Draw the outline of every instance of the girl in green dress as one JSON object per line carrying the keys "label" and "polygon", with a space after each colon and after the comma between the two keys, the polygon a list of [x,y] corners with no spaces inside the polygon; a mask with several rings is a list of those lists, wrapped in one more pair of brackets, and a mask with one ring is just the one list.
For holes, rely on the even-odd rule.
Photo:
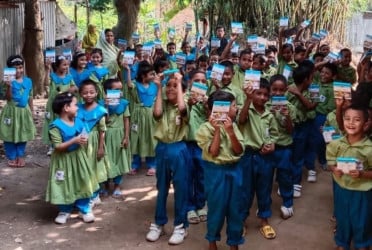
{"label": "girl in green dress", "polygon": [[99,187],[95,177],[95,174],[90,166],[90,162],[87,156],[85,148],[89,137],[84,132],[85,125],[80,119],[76,117],[78,108],[77,103],[77,98],[69,92],[64,92],[56,96],[52,104],[52,109],[59,117],[51,123],[49,131],[50,140],[54,148],[51,158],[49,177],[46,194],[46,201],[57,205],[60,212],[54,221],[59,224],[65,224],[70,215],[75,205],[79,210],[79,216],[85,222],[93,222],[95,218],[89,203],[94,191]]}
{"label": "girl in green dress", "polygon": [[[120,199],[123,198],[120,188],[122,181],[123,174],[128,173],[130,169],[131,155],[129,140],[129,120],[130,114],[128,106],[129,102],[122,98],[116,98],[119,100],[113,101],[114,100],[109,101],[108,94],[113,91],[122,91],[122,83],[117,79],[109,79],[104,82],[104,91],[106,95],[106,103],[108,111],[108,116],[106,124],[107,128],[105,139],[107,153],[109,161],[109,167],[107,170],[107,177],[113,180],[114,186],[114,190],[111,197]],[[106,182],[106,189],[101,191],[103,195],[108,194],[109,183]]]}
{"label": "girl in green dress", "polygon": [[[47,72],[45,73],[49,74],[52,66],[54,71],[50,74],[50,79],[48,99],[46,106],[45,118],[42,131],[42,139],[45,144],[50,144],[49,136],[48,132],[50,123],[57,117],[52,110],[52,103],[56,95],[59,93],[67,91],[76,93],[77,89],[73,80],[72,76],[68,73],[69,65],[69,61],[63,56],[57,56],[56,60],[53,64],[49,61],[46,62]],[[51,155],[53,149],[50,145],[47,155]]]}
{"label": "girl in green dress", "polygon": [[35,128],[32,116],[33,103],[32,92],[32,82],[30,78],[23,76],[24,68],[24,62],[22,57],[18,55],[8,57],[7,66],[15,69],[16,71],[14,80],[5,81],[7,103],[0,115],[0,139],[4,141],[4,147],[9,167],[24,167],[25,165],[24,155],[27,141],[33,140],[35,135]]}

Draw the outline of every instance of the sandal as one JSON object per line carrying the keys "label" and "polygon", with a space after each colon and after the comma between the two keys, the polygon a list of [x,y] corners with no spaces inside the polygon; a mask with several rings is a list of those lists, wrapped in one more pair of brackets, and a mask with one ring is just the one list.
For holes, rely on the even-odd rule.
{"label": "sandal", "polygon": [[8,160],[7,163],[9,167],[14,168],[18,168],[18,165],[16,160]]}
{"label": "sandal", "polygon": [[198,215],[195,211],[196,210],[190,210],[187,214],[187,218],[189,223],[192,224],[198,224],[200,221],[200,219]]}
{"label": "sandal", "polygon": [[153,176],[157,173],[156,172],[155,168],[152,168],[148,169],[148,170],[146,174],[146,176]]}
{"label": "sandal", "polygon": [[208,213],[206,209],[205,208],[197,210],[197,215],[199,216],[200,222],[206,222],[207,220],[207,215]]}
{"label": "sandal", "polygon": [[110,195],[109,194],[108,190],[104,189],[101,189],[99,193],[99,196],[102,198],[106,198]]}
{"label": "sandal", "polygon": [[132,169],[128,172],[128,176],[129,175],[133,176],[137,174],[137,170],[136,169]]}
{"label": "sandal", "polygon": [[118,189],[114,190],[112,194],[112,198],[117,199],[123,200],[124,199],[124,195],[123,197],[121,190],[116,190]]}
{"label": "sandal", "polygon": [[260,228],[260,230],[261,234],[267,239],[274,239],[276,237],[276,233],[273,228],[269,225],[266,225]]}

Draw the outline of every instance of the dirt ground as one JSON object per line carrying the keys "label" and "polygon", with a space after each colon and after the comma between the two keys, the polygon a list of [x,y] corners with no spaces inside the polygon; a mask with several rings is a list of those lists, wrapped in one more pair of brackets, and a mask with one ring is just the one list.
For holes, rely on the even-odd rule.
{"label": "dirt ground", "polygon": [[[206,224],[190,225],[188,236],[183,244],[176,246],[168,246],[168,239],[172,231],[173,213],[173,194],[169,195],[168,204],[169,223],[166,227],[167,234],[154,243],[146,242],[145,237],[149,224],[153,220],[156,194],[155,177],[146,177],[144,168],[138,175],[125,177],[122,187],[126,199],[121,202],[110,197],[104,200],[102,204],[95,208],[96,222],[90,224],[86,224],[79,220],[76,215],[63,226],[54,224],[53,220],[57,214],[57,208],[45,202],[45,189],[47,181],[49,159],[46,155],[47,147],[42,144],[39,135],[35,141],[29,143],[27,147],[27,164],[25,168],[19,169],[8,168],[2,152],[0,163],[0,249],[12,249],[16,250],[29,249],[91,249],[123,249],[127,250],[138,249],[189,249],[194,250],[207,249],[207,242],[204,238],[206,230]],[[259,232],[259,221],[254,215],[247,220],[249,225],[245,243],[240,249],[267,250],[293,250],[297,249],[308,250],[326,250],[334,247],[331,217],[332,211],[332,186],[330,173],[319,170],[318,182],[313,184],[303,182],[303,196],[295,200],[295,216],[287,220],[281,220],[279,211],[281,200],[276,193],[277,185],[274,186],[271,225],[276,229],[277,237],[273,240],[265,240]],[[36,100],[35,122],[40,126],[40,121],[43,111],[40,102]],[[224,229],[218,249],[227,249]],[[256,207],[252,207],[251,215],[255,214]]]}

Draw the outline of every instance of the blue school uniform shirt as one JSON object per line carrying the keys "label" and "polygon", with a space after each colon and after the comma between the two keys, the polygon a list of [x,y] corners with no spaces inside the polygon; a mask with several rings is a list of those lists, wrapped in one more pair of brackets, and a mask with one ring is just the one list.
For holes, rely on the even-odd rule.
{"label": "blue school uniform shirt", "polygon": [[[76,136],[80,135],[85,127],[83,122],[79,118],[75,118],[74,124],[75,125],[71,126],[65,123],[62,119],[58,118],[57,118],[50,124],[49,129],[58,128],[62,137],[62,142],[65,142],[70,140]],[[73,144],[67,148],[67,151],[70,152],[75,150],[79,148],[79,144]]]}
{"label": "blue school uniform shirt", "polygon": [[[139,66],[139,62],[134,63],[133,65],[129,65],[131,74],[131,80],[135,79],[136,78]],[[126,70],[122,70],[122,78],[125,83],[127,80],[127,72]]]}
{"label": "blue school uniform shirt", "polygon": [[51,80],[56,86],[57,89],[58,87],[58,85],[70,85],[73,80],[73,78],[71,74],[67,74],[62,78],[55,73],[53,71],[50,75]]}
{"label": "blue school uniform shirt", "polygon": [[73,68],[70,68],[70,73],[72,76],[75,83],[77,87],[80,87],[81,83],[85,80],[89,79],[92,72],[90,69],[84,69],[81,73],[77,72],[77,70]]}
{"label": "blue school uniform shirt", "polygon": [[98,79],[99,82],[102,82],[103,79],[107,79],[109,76],[109,71],[107,67],[99,67],[92,65],[89,69],[94,76]]}
{"label": "blue school uniform shirt", "polygon": [[12,81],[11,84],[12,101],[16,104],[17,107],[19,107],[23,108],[27,106],[30,94],[32,91],[32,83],[31,79],[27,77],[23,77],[22,79],[22,83],[20,83],[15,80]]}
{"label": "blue school uniform shirt", "polygon": [[[110,115],[114,114],[119,115],[123,114],[127,108],[129,104],[129,101],[125,99],[121,98],[118,105],[106,105],[108,113]],[[100,100],[98,103],[102,106],[104,106],[105,104],[103,100]]]}
{"label": "blue school uniform shirt", "polygon": [[135,83],[139,99],[140,99],[141,104],[146,107],[152,107],[156,98],[158,89],[157,85],[154,83],[152,81],[146,89],[141,83]]}
{"label": "blue school uniform shirt", "polygon": [[77,106],[79,107],[77,116],[80,120],[84,122],[87,129],[88,128],[90,132],[95,126],[102,118],[104,116],[108,113],[107,112],[106,108],[101,105],[98,104],[94,109],[90,110],[86,110],[83,103],[81,103]]}

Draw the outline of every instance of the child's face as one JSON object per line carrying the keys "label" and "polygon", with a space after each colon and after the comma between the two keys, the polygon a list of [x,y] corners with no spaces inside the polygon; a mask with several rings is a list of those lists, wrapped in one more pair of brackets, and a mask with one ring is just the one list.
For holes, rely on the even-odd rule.
{"label": "child's face", "polygon": [[237,65],[239,62],[239,57],[233,57],[232,56],[231,61],[234,65]]}
{"label": "child's face", "polygon": [[314,63],[316,64],[322,62],[324,58],[322,56],[318,56],[314,58]]}
{"label": "child's face", "polygon": [[216,62],[217,64],[219,60],[219,56],[217,55],[211,55],[209,61],[210,65],[213,66]]}
{"label": "child's face", "polygon": [[365,134],[364,133],[364,132],[368,125],[367,121],[364,119],[362,111],[350,109],[347,109],[343,117],[343,121],[345,130],[347,135],[356,136]]}
{"label": "child's face", "polygon": [[241,69],[246,70],[250,68],[251,68],[253,59],[252,58],[252,54],[245,54],[241,56],[239,62],[239,66],[240,64]]}
{"label": "child's face", "polygon": [[91,59],[92,63],[96,66],[101,64],[103,58],[102,57],[99,53],[94,53],[92,54],[91,55]]}
{"label": "child's face", "polygon": [[230,107],[228,115],[232,121],[234,121],[236,117],[238,110],[238,108],[236,104],[236,100],[233,100],[230,105]]}
{"label": "child's face", "polygon": [[287,86],[284,82],[280,80],[275,80],[271,85],[270,90],[271,96],[284,96],[287,90]]}
{"label": "child's face", "polygon": [[333,82],[335,76],[333,75],[331,70],[328,68],[327,67],[323,67],[321,70],[320,75],[320,81],[323,83],[328,83]]}
{"label": "child's face", "polygon": [[305,55],[306,57],[306,52],[301,52],[294,54],[294,61],[298,63],[299,63],[303,62],[306,58]]}
{"label": "child's face", "polygon": [[344,66],[349,66],[351,62],[352,58],[352,54],[348,51],[344,51],[342,54],[341,59],[341,65]]}
{"label": "child's face", "polygon": [[190,54],[191,50],[191,46],[188,44],[187,44],[183,47],[182,48],[183,53],[188,54]]}
{"label": "child's face", "polygon": [[83,99],[86,104],[90,104],[94,102],[97,96],[97,91],[94,85],[84,85],[80,92],[80,95]]}
{"label": "child's face", "polygon": [[172,45],[171,45],[167,47],[167,50],[170,55],[174,55],[176,51],[176,46]]}
{"label": "child's face", "polygon": [[79,69],[83,69],[85,68],[87,64],[87,60],[86,56],[82,56],[78,58],[77,65]]}
{"label": "child's face", "polygon": [[201,62],[203,61],[199,62],[199,70],[201,70],[205,72],[206,72],[208,67],[208,63],[206,62]]}
{"label": "child's face", "polygon": [[293,59],[293,50],[292,52],[291,48],[287,48],[289,47],[285,48],[282,52],[282,56],[284,60],[284,61],[289,62]]}
{"label": "child's face", "polygon": [[319,51],[323,54],[326,55],[328,55],[330,51],[330,47],[327,45],[324,45],[323,47],[322,45]]}
{"label": "child's face", "polygon": [[216,30],[216,35],[219,39],[220,38],[224,37],[225,33],[224,28],[220,28]]}
{"label": "child's face", "polygon": [[269,99],[269,93],[268,89],[264,88],[261,88],[254,91],[253,92],[253,96],[252,101],[253,105],[257,108],[264,109],[266,103]]}
{"label": "child's face", "polygon": [[268,64],[271,65],[276,63],[276,58],[274,52],[271,51],[270,53],[266,54],[266,56],[268,59]]}
{"label": "child's face", "polygon": [[171,78],[167,83],[165,88],[165,92],[168,100],[170,103],[176,104],[177,102],[177,84],[178,84],[176,79],[175,78]]}
{"label": "child's face", "polygon": [[16,69],[16,79],[18,79],[22,77],[24,72],[24,66],[22,65],[17,65],[13,67]]}
{"label": "child's face", "polygon": [[264,69],[264,64],[261,63],[259,58],[254,58],[252,64],[252,69],[256,70],[261,71]]}
{"label": "child's face", "polygon": [[73,97],[72,102],[70,104],[66,104],[64,108],[64,110],[70,118],[71,117],[75,117],[77,113],[78,110],[77,99],[76,97]]}
{"label": "child's face", "polygon": [[188,73],[196,69],[196,65],[194,63],[192,64],[187,64],[186,67],[185,72]]}
{"label": "child's face", "polygon": [[193,82],[196,82],[206,84],[207,81],[206,78],[205,74],[201,73],[197,73],[190,79],[192,83]]}
{"label": "child's face", "polygon": [[69,64],[68,60],[63,60],[60,64],[57,69],[58,73],[62,74],[66,74],[67,73],[69,68]]}
{"label": "child's face", "polygon": [[226,67],[223,74],[222,79],[221,81],[224,86],[225,84],[225,86],[230,84],[232,80],[234,74],[233,73],[232,69],[230,67]]}
{"label": "child's face", "polygon": [[148,83],[154,80],[155,76],[155,72],[153,71],[151,71],[149,72],[143,76],[143,81],[144,83]]}

